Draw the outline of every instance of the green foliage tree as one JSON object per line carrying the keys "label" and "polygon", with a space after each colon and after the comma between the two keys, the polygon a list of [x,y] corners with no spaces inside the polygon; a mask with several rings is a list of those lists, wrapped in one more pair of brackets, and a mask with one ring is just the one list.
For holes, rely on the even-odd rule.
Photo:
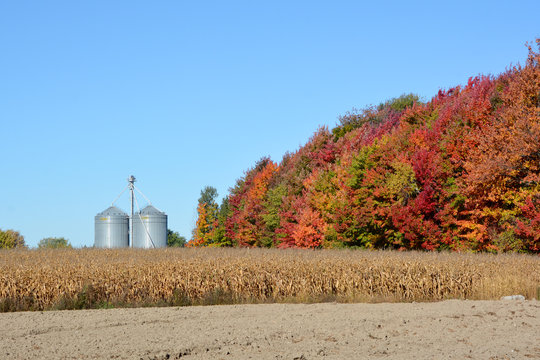
{"label": "green foliage tree", "polygon": [[226,247],[233,246],[232,239],[227,236],[225,227],[227,218],[230,214],[229,199],[228,197],[224,197],[218,211],[217,217],[217,221],[215,221],[216,226],[213,230],[212,235],[212,245],[219,247]]}
{"label": "green foliage tree", "polygon": [[21,248],[26,248],[24,238],[19,232],[12,230],[6,230],[4,231],[0,229],[0,249]]}
{"label": "green foliage tree", "polygon": [[187,241],[185,237],[180,235],[178,232],[175,232],[169,229],[167,231],[167,246],[170,247],[184,247]]}
{"label": "green foliage tree", "polygon": [[419,96],[411,93],[409,94],[404,94],[398,97],[379,104],[377,107],[369,106],[363,109],[359,109],[353,108],[352,111],[348,112],[344,115],[339,117],[339,124],[331,131],[336,139],[342,137],[347,133],[355,129],[360,128],[365,125],[375,125],[388,120],[389,114],[393,112],[398,114],[411,107],[416,103],[421,104]]}
{"label": "green foliage tree", "polygon": [[46,237],[48,238],[41,239],[38,244],[38,248],[41,249],[51,249],[68,248],[72,248],[72,246],[67,239],[66,239],[62,237]]}
{"label": "green foliage tree", "polygon": [[205,186],[201,191],[199,200],[198,201],[199,204],[204,203],[206,203],[208,207],[215,204],[217,209],[216,199],[218,195],[217,189],[211,186]]}
{"label": "green foliage tree", "polygon": [[413,197],[420,191],[416,181],[413,167],[409,164],[398,161],[394,161],[390,165],[394,171],[388,173],[386,181],[386,194],[392,199],[396,199],[405,205],[409,199]]}
{"label": "green foliage tree", "polygon": [[281,220],[280,213],[280,209],[283,202],[283,198],[287,195],[287,190],[285,185],[281,184],[268,191],[266,199],[263,205],[264,207],[264,211],[262,215],[266,227],[264,235],[261,241],[262,245],[268,247],[274,246],[274,241],[276,230],[279,228]]}
{"label": "green foliage tree", "polygon": [[379,110],[383,110],[384,108],[388,107],[396,111],[402,111],[409,107],[412,107],[414,103],[420,103],[420,97],[415,94],[410,93],[408,94],[403,94],[397,98],[393,98],[385,102],[380,104],[378,107]]}

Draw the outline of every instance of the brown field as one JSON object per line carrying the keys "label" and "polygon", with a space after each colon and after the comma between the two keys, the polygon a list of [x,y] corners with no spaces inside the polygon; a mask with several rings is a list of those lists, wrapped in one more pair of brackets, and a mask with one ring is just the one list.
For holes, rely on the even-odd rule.
{"label": "brown field", "polygon": [[13,360],[24,359],[138,359],[144,360],[191,359],[333,360],[352,359],[418,360],[447,359],[517,360],[540,359],[540,302],[535,300],[521,301],[486,301],[448,300],[437,302],[354,304],[325,303],[321,304],[267,304],[83,310],[75,311],[17,312],[0,314],[0,358]]}
{"label": "brown field", "polygon": [[130,249],[112,250],[85,249],[81,250],[0,250],[0,311],[117,307],[284,302],[394,302],[435,301],[449,299],[498,299],[504,295],[520,294],[529,299],[536,298],[540,284],[540,256],[519,254],[498,255],[484,254],[434,253],[344,250],[311,251],[307,250],[227,249],[173,249],[139,250]]}

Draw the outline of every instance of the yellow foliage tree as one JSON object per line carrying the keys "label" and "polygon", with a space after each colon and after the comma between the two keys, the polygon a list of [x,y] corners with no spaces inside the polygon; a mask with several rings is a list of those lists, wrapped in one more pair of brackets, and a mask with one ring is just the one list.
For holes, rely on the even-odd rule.
{"label": "yellow foliage tree", "polygon": [[26,246],[24,241],[24,237],[18,232],[13,230],[9,230],[3,231],[0,228],[0,249],[21,248],[25,248]]}

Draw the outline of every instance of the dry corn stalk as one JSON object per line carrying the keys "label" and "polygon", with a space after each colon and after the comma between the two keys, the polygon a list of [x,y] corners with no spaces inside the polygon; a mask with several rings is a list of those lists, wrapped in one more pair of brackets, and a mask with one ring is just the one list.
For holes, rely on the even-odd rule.
{"label": "dry corn stalk", "polygon": [[170,304],[171,300],[181,296],[193,303],[202,303],[210,296],[227,296],[227,302],[305,301],[433,301],[451,298],[470,299],[497,299],[504,295],[519,293],[533,299],[540,284],[540,257],[531,255],[506,255],[335,250],[313,251],[306,250],[228,249],[205,248],[201,249],[167,249],[145,250],[128,249],[110,250],[87,249],[81,250],[12,250],[0,251],[0,301],[24,302],[29,309],[49,309],[64,299],[78,299],[91,296],[93,304],[113,304],[132,306],[159,304]]}

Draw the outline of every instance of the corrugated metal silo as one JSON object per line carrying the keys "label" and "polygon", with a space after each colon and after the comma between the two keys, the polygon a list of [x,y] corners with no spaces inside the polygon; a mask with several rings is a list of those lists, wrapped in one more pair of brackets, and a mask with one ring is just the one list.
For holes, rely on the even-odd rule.
{"label": "corrugated metal silo", "polygon": [[132,222],[133,226],[133,237],[132,246],[139,248],[159,248],[167,246],[167,215],[150,205],[149,205],[136,214],[135,214]]}
{"label": "corrugated metal silo", "polygon": [[129,247],[129,242],[128,237],[129,219],[128,215],[118,208],[114,206],[112,206],[95,216],[95,241],[94,246],[97,248],[114,248]]}

